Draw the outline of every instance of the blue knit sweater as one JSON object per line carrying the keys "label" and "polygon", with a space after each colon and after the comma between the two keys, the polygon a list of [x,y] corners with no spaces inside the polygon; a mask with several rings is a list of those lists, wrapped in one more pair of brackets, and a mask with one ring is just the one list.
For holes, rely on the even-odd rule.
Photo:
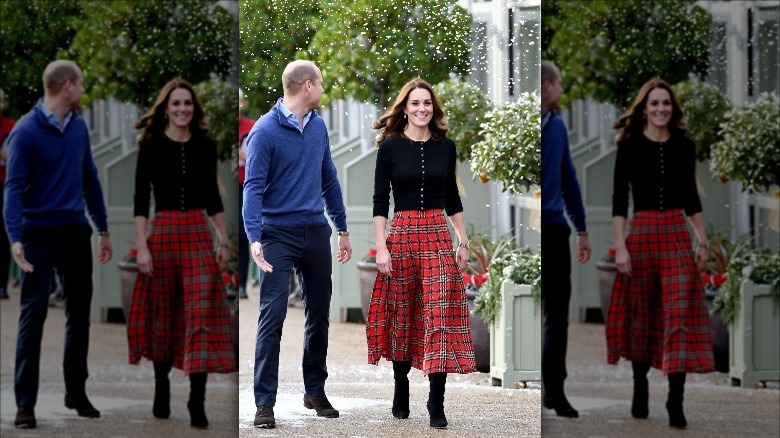
{"label": "blue knit sweater", "polygon": [[311,109],[311,118],[302,132],[288,121],[280,109],[281,99],[272,109],[255,123],[247,138],[246,178],[244,184],[243,218],[249,242],[260,242],[263,224],[290,227],[308,227],[327,224],[326,212],[339,232],[347,229],[345,208],[335,166],[332,160],[327,130],[323,120]]}
{"label": "blue knit sweater", "polygon": [[566,128],[562,120],[552,109],[552,113],[549,120],[542,130],[541,161],[541,184],[542,196],[541,200],[542,224],[565,223],[564,209],[571,219],[577,231],[586,231],[585,214],[580,188],[576,176],[576,171],[571,158]]}
{"label": "blue knit sweater", "polygon": [[99,231],[107,231],[106,210],[102,195],[102,189],[91,153],[88,129],[83,119],[75,112],[63,132],[49,121],[43,111],[40,102],[17,122],[8,139],[9,152],[4,211],[7,232],[11,242],[21,242],[22,230],[89,222],[84,214],[86,207]]}

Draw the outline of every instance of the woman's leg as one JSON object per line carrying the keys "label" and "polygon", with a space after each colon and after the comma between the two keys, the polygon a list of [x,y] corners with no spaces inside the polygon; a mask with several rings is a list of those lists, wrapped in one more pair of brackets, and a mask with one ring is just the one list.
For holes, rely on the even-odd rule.
{"label": "woman's leg", "polygon": [[208,373],[194,373],[189,375],[191,387],[190,397],[187,406],[191,416],[191,426],[198,428],[206,428],[209,424],[205,414],[205,390]]}
{"label": "woman's leg", "polygon": [[408,374],[411,368],[411,361],[393,361],[393,366],[395,385],[394,395],[392,409],[393,416],[400,419],[404,419],[408,418],[410,413],[409,404],[409,385]]}
{"label": "woman's leg", "polygon": [[447,373],[432,373],[428,375],[430,384],[429,395],[427,406],[430,417],[430,427],[439,428],[446,428],[448,424],[444,411],[444,397]]}
{"label": "woman's leg", "polygon": [[157,418],[165,419],[170,417],[170,388],[169,373],[172,367],[172,363],[168,362],[154,361],[155,383],[155,392],[153,408],[153,415]]}

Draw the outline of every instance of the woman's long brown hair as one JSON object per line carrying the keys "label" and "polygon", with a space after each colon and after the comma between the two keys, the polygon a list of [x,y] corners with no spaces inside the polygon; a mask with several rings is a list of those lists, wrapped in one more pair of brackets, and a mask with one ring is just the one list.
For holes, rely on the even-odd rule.
{"label": "woman's long brown hair", "polygon": [[408,121],[404,116],[404,109],[407,103],[410,93],[415,89],[421,88],[427,90],[431,95],[433,106],[433,114],[428,126],[431,131],[433,140],[439,141],[445,138],[448,130],[442,105],[430,84],[421,78],[416,78],[411,80],[404,85],[391,108],[386,111],[373,125],[373,129],[379,130],[375,144],[376,148],[385,140],[393,136],[403,133]]}
{"label": "woman's long brown hair", "polygon": [[686,133],[686,128],[680,104],[672,88],[667,82],[660,78],[653,78],[644,84],[640,89],[637,96],[627,111],[617,120],[613,123],[612,128],[618,130],[618,133],[615,140],[615,145],[619,146],[625,141],[640,136],[646,124],[646,119],[644,116],[644,112],[649,94],[653,90],[658,88],[666,90],[670,95],[673,111],[668,127],[671,135]]}
{"label": "woman's long brown hair", "polygon": [[133,128],[141,130],[136,140],[137,145],[140,146],[150,139],[160,137],[163,135],[168,123],[165,112],[171,94],[175,89],[182,88],[188,90],[191,94],[193,101],[194,109],[194,113],[189,125],[190,130],[193,136],[197,134],[205,134],[208,130],[202,103],[197,96],[191,84],[182,78],[175,78],[167,83],[162,89],[156,100],[152,106],[135,124]]}

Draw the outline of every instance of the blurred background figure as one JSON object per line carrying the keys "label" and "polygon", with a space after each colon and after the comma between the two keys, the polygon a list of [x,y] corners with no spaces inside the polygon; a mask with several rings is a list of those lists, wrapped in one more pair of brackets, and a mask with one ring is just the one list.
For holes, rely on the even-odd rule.
{"label": "blurred background figure", "polygon": [[[245,106],[245,99],[243,91],[239,88],[239,128],[238,132],[239,148],[238,175],[239,185],[239,205],[243,205],[243,187],[245,179],[246,149],[246,139],[255,121],[240,114]],[[246,287],[248,278],[249,262],[249,245],[243,221],[243,213],[239,212],[239,236],[238,240],[239,250],[239,298],[247,298],[246,291]]]}
{"label": "blurred background figure", "polygon": [[[15,119],[5,116],[6,100],[6,95],[4,91],[0,89],[0,186],[4,185],[6,177],[7,144],[7,138],[15,123]],[[4,229],[0,234],[0,299],[8,299],[7,289],[9,277],[10,263],[10,243]],[[2,215],[2,205],[4,202],[4,197],[2,187],[0,187],[0,221],[4,222],[4,218]]]}

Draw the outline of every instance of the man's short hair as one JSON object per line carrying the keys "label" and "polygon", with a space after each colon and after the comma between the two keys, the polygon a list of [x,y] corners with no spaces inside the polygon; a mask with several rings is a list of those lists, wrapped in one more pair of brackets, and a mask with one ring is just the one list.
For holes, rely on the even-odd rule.
{"label": "man's short hair", "polygon": [[541,84],[548,80],[551,81],[559,77],[559,71],[556,65],[552,61],[546,60],[541,60]]}
{"label": "man's short hair", "polygon": [[317,68],[314,62],[306,60],[296,60],[287,65],[282,76],[282,80],[284,92],[292,96],[297,95],[307,80],[311,80],[313,83],[318,77]]}
{"label": "man's short hair", "polygon": [[75,82],[76,79],[80,77],[80,70],[74,62],[67,60],[57,60],[48,64],[43,74],[43,82],[45,93],[51,95],[55,95],[60,92],[65,82],[69,80]]}

